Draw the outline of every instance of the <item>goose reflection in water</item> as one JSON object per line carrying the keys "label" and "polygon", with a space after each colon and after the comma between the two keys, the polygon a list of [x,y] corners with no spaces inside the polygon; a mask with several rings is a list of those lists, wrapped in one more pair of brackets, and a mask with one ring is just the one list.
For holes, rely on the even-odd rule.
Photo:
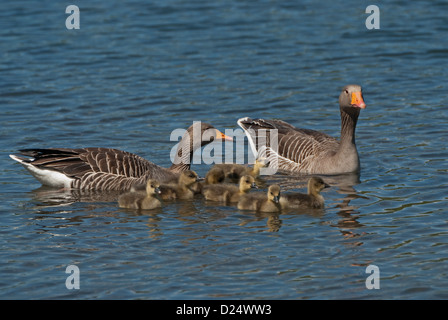
{"label": "goose reflection in water", "polygon": [[[342,195],[342,197],[337,199],[337,202],[330,202],[326,199],[325,204],[326,209],[301,209],[288,210],[287,212],[282,212],[282,214],[306,214],[315,217],[320,217],[325,214],[325,210],[332,208],[337,208],[337,213],[341,218],[335,226],[345,230],[340,230],[345,237],[357,237],[357,235],[346,229],[354,229],[364,226],[357,221],[358,207],[351,204],[351,201],[360,198],[366,199],[365,196],[356,191],[355,186],[360,183],[360,173],[347,173],[349,174],[331,175],[317,175],[323,178],[326,183],[331,186],[330,190]],[[280,185],[282,189],[282,193],[297,189],[306,190],[308,181],[312,175],[295,175],[279,173],[273,176],[265,177],[267,185],[275,183]],[[323,195],[325,196],[326,191]]]}

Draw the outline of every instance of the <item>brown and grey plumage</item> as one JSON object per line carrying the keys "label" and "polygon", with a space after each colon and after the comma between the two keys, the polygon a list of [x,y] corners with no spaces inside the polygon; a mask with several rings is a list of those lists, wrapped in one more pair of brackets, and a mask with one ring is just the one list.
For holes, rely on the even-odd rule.
{"label": "brown and grey plumage", "polygon": [[119,207],[123,208],[138,209],[143,209],[147,210],[161,207],[162,203],[157,194],[160,194],[159,183],[157,180],[149,179],[147,182],[145,191],[133,191],[125,193],[119,196],[118,201]]}
{"label": "brown and grey plumage", "polygon": [[363,99],[361,86],[357,85],[348,85],[343,88],[339,98],[341,121],[341,130],[340,141],[324,133],[308,129],[299,129],[286,122],[279,120],[271,120],[244,118],[239,119],[238,123],[244,130],[248,138],[253,152],[259,155],[266,156],[270,162],[270,166],[282,171],[311,174],[336,174],[360,171],[360,163],[355,141],[355,130],[360,110],[366,107]]}
{"label": "brown and grey plumage", "polygon": [[246,166],[241,164],[225,163],[219,164],[215,164],[213,168],[217,168],[223,170],[226,177],[230,179],[238,182],[240,178],[245,175],[250,175],[255,178],[258,178],[260,174],[260,169],[268,165],[268,163],[265,158],[260,158],[255,161],[252,167]]}
{"label": "brown and grey plumage", "polygon": [[198,180],[198,176],[195,171],[188,170],[181,173],[178,179],[177,183],[162,184],[160,187],[160,197],[164,200],[173,200],[180,199],[185,200],[193,198],[195,193],[192,187]]}
{"label": "brown and grey plumage", "polygon": [[241,197],[237,205],[238,209],[243,210],[249,210],[263,212],[281,212],[280,198],[281,199],[280,193],[280,189],[279,185],[271,185],[268,189],[267,193],[253,193],[247,194]]}
{"label": "brown and grey plumage", "polygon": [[181,172],[190,169],[190,165],[194,151],[216,139],[233,140],[209,124],[197,122],[187,129],[178,146],[174,161],[170,168],[164,168],[134,154],[119,150],[107,148],[79,148],[75,149],[65,148],[39,149],[28,149],[20,150],[20,155],[10,155],[11,158],[19,162],[38,180],[44,185],[52,187],[87,190],[119,190],[126,191],[135,185],[144,185],[148,179],[156,179],[162,182],[177,180]]}
{"label": "brown and grey plumage", "polygon": [[280,202],[282,208],[313,208],[318,209],[324,207],[324,198],[320,193],[324,188],[328,188],[329,186],[322,178],[318,177],[311,177],[308,182],[308,190],[307,194],[301,193],[283,193]]}
{"label": "brown and grey plumage", "polygon": [[246,175],[241,177],[238,186],[231,184],[213,184],[204,186],[202,192],[203,195],[206,200],[223,202],[230,203],[238,202],[241,196],[248,193],[251,188],[256,188],[255,180],[251,175]]}

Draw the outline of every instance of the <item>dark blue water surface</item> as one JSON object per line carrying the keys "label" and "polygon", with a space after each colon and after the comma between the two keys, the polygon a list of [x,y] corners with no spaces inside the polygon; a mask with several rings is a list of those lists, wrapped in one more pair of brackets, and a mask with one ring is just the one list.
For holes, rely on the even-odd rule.
{"label": "dark blue water surface", "polygon": [[[448,3],[444,1],[239,1],[42,1],[10,1],[1,4],[0,19],[0,299],[419,299],[448,299],[448,148]],[[360,113],[356,138],[362,166],[361,176],[330,177],[331,188],[323,191],[327,208],[275,214],[257,214],[239,211],[235,207],[208,203],[201,199],[167,204],[159,210],[144,212],[119,209],[115,200],[105,195],[91,197],[45,189],[8,155],[22,148],[102,146],[128,150],[165,167],[170,165],[171,131],[205,120],[221,130],[237,129],[236,119],[246,116],[282,119],[300,127],[315,129],[339,137],[340,123],[337,99],[342,86],[352,83],[362,84],[367,108]],[[266,178],[266,183],[277,182],[285,189],[305,190],[303,178],[278,175]],[[380,8],[380,30],[367,30],[365,8],[372,3]],[[80,8],[80,29],[67,30],[65,8],[72,3]],[[68,265],[76,265],[80,271],[80,289],[68,290],[66,284]],[[368,265],[378,266],[380,289],[367,289]],[[203,176],[211,166],[201,162],[192,168]]]}

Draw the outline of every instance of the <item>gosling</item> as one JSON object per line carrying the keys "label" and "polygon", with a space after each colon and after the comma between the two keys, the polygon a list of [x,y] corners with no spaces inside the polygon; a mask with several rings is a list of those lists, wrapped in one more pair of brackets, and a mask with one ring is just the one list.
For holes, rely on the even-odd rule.
{"label": "gosling", "polygon": [[207,173],[205,177],[204,181],[200,181],[194,184],[191,188],[191,190],[193,190],[195,194],[201,194],[205,185],[209,185],[223,183],[225,179],[225,174],[222,168],[216,167],[212,167]]}
{"label": "gosling", "polygon": [[308,194],[300,193],[283,193],[280,203],[283,208],[308,208],[319,209],[324,208],[324,199],[320,192],[324,189],[330,187],[322,178],[318,177],[311,177],[308,182]]}
{"label": "gosling", "polygon": [[207,173],[205,177],[204,183],[205,185],[216,184],[224,182],[225,178],[225,173],[223,169],[218,167],[212,167]]}
{"label": "gosling", "polygon": [[237,207],[241,210],[249,210],[261,212],[281,212],[280,197],[280,189],[279,185],[271,185],[268,189],[267,194],[259,193],[248,194],[243,196],[239,201]]}
{"label": "gosling", "polygon": [[133,191],[125,193],[119,196],[118,201],[119,207],[124,208],[137,209],[141,209],[148,210],[158,208],[162,206],[162,203],[158,195],[160,194],[160,185],[158,181],[149,179],[151,180],[147,180],[146,191]]}
{"label": "gosling", "polygon": [[234,181],[239,181],[240,178],[245,175],[249,175],[255,178],[258,178],[260,174],[260,169],[267,166],[269,163],[263,158],[258,158],[255,162],[252,168],[244,165],[238,164],[230,164],[232,163],[224,164],[216,164],[213,168],[219,168],[223,170],[225,174],[225,176]]}
{"label": "gosling", "polygon": [[194,184],[198,181],[198,176],[195,171],[188,170],[183,172],[182,172],[179,178],[177,183],[161,184],[160,189],[161,193],[160,196],[162,200],[174,200],[179,199],[184,200],[193,199],[195,192],[192,188]]}
{"label": "gosling", "polygon": [[230,184],[216,184],[208,185],[204,186],[203,193],[206,200],[214,201],[218,201],[228,203],[234,203],[238,202],[241,196],[247,194],[251,188],[257,188],[255,180],[251,175],[246,175],[240,178],[239,186],[234,185]]}

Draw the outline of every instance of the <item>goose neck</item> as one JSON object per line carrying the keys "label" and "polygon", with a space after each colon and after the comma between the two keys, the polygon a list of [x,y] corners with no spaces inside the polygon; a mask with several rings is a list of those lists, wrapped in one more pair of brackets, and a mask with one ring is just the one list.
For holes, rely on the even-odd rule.
{"label": "goose neck", "polygon": [[183,137],[178,145],[173,163],[171,167],[170,166],[170,171],[175,172],[182,172],[190,169],[194,151],[199,147],[194,145],[190,135],[188,131]]}
{"label": "goose neck", "polygon": [[341,109],[341,134],[340,138],[341,142],[341,147],[347,145],[355,145],[355,132],[357,121],[359,114],[359,110],[351,108],[348,110]]}

